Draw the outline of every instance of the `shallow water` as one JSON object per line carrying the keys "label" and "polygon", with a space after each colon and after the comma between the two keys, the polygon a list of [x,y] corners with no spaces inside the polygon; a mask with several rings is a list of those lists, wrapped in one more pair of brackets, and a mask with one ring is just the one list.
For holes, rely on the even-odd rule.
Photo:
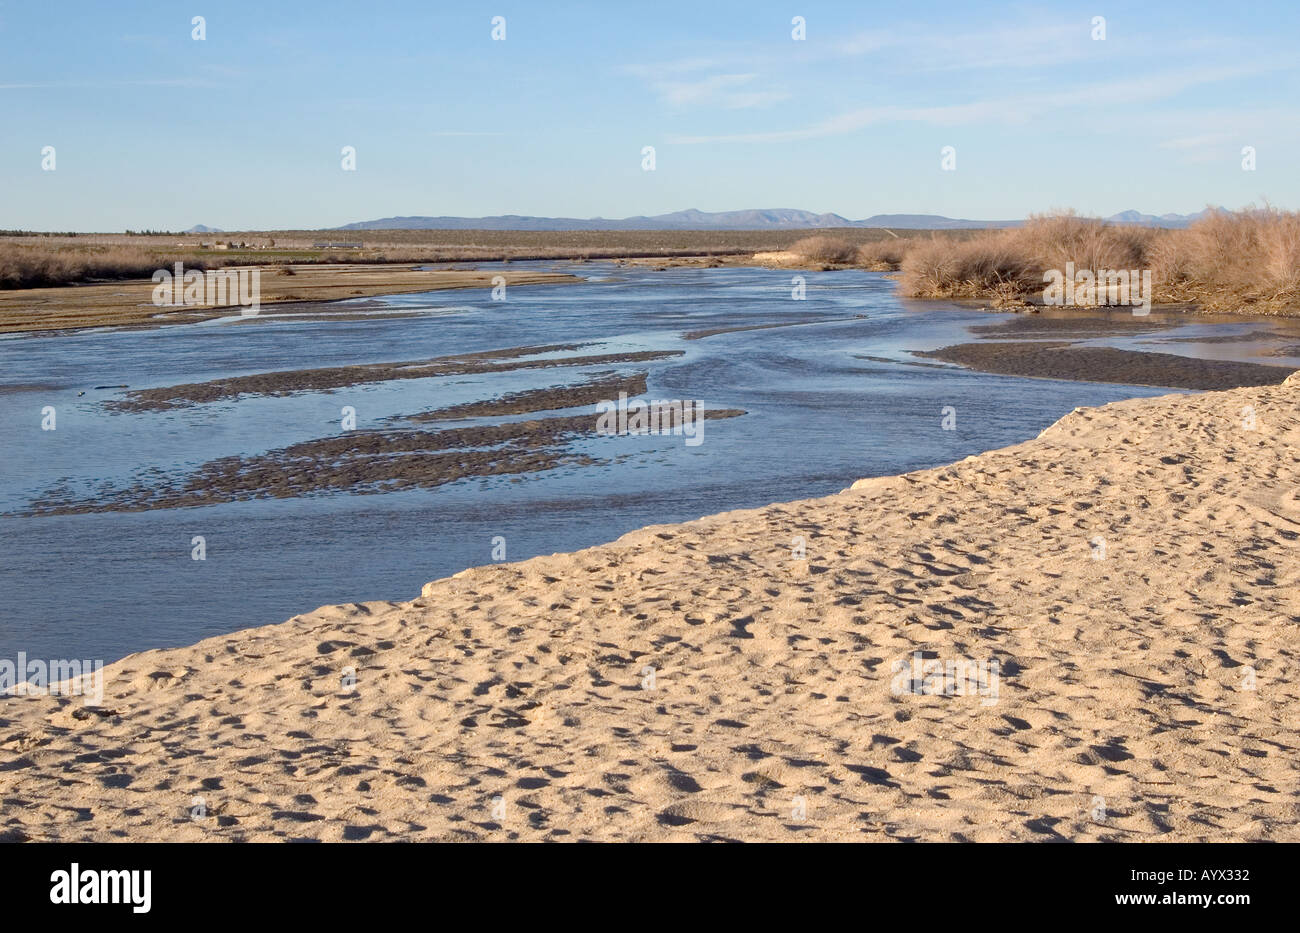
{"label": "shallow water", "polygon": [[[898,301],[892,281],[869,271],[806,272],[807,301],[791,300],[791,272],[741,268],[640,270],[595,264],[534,264],[584,276],[584,285],[514,287],[497,303],[483,289],[396,296],[375,316],[330,317],[371,303],[340,303],[315,316],[235,318],[201,324],[0,339],[0,435],[5,441],[0,489],[0,537],[4,544],[0,657],[116,659],[133,651],[180,644],[282,619],[327,603],[415,597],[423,583],[492,560],[493,538],[503,536],[509,561],[598,544],[641,526],[840,491],[859,478],[931,466],[1028,439],[1073,408],[1171,390],[985,375],[952,367],[908,364],[908,352],[972,340],[967,328],[1004,319],[986,312]],[[648,371],[650,399],[699,399],[708,407],[746,409],[744,417],[706,422],[703,444],[688,447],[681,437],[609,437],[579,443],[602,464],[393,493],[264,500],[149,512],[19,517],[34,498],[60,486],[88,495],[103,481],[121,485],[144,470],[184,471],[216,457],[249,454],[338,433],[341,407],[355,407],[358,428],[377,427],[393,416],[567,382],[609,369]],[[101,406],[124,391],[91,387],[124,383],[135,389],[283,369],[418,359],[479,350],[589,341],[582,354],[635,350],[684,349],[685,356],[655,362],[407,380],[280,398],[250,398],[162,413],[112,414]],[[1092,338],[1091,343],[1188,355],[1300,365],[1299,359],[1257,355],[1297,341],[1295,327],[1279,321],[1190,318],[1144,333]],[[797,325],[683,340],[684,331],[781,322]],[[1247,341],[1189,342],[1258,331],[1281,333]],[[57,429],[41,430],[43,406],[55,407]],[[206,539],[206,560],[190,559],[195,535]],[[956,430],[941,429],[944,406],[956,409]]]}

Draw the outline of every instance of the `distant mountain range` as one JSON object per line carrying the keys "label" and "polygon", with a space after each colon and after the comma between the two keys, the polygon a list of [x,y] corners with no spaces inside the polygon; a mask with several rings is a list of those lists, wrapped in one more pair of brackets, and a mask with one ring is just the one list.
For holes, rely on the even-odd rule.
{"label": "distant mountain range", "polygon": [[[690,209],[660,215],[631,217],[622,219],[543,217],[516,215],[502,215],[472,218],[447,216],[401,216],[348,224],[334,229],[346,230],[417,229],[458,229],[540,231],[607,230],[774,230],[831,228],[964,229],[1020,226],[1023,220],[988,221],[957,219],[931,214],[877,214],[862,220],[851,220],[835,213],[820,214],[794,209],[758,209],[717,212],[706,212]],[[1129,210],[1105,218],[1107,222],[1171,228],[1185,227],[1205,213],[1152,215]],[[196,232],[213,232],[210,228],[195,227]]]}
{"label": "distant mountain range", "polygon": [[212,227],[201,224],[197,224],[184,232],[189,233],[220,233],[224,231],[219,228]]}
{"label": "distant mountain range", "polygon": [[1124,211],[1106,218],[1107,222],[1131,224],[1145,226],[1173,228],[1183,228],[1211,212],[1215,208],[1208,208],[1194,214],[1184,215],[1170,213],[1159,215],[1144,214],[1133,210]]}

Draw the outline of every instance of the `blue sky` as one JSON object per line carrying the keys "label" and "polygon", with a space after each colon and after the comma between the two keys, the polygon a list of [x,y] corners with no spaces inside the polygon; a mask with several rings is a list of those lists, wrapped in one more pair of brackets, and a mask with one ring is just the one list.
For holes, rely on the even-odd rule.
{"label": "blue sky", "polygon": [[[1208,204],[1300,206],[1299,3],[893,3],[761,2],[721,3],[313,2],[64,3],[0,0],[0,228],[61,230],[184,229],[198,222],[230,229],[322,227],[398,214],[624,216],[675,211],[788,206],[858,218],[900,211],[997,220],[1067,206],[1086,214],[1192,212]],[[340,149],[356,147],[357,171],[342,171]],[[506,17],[506,41],[491,40],[491,18]],[[641,149],[656,147],[656,171],[641,171]],[[1258,168],[1243,172],[1241,147],[1254,146]],[[943,146],[956,147],[956,171],[939,166]],[[56,147],[56,171],[41,171],[44,146]],[[191,39],[194,15],[206,17],[206,40]],[[1094,16],[1106,17],[1106,40],[1092,39]],[[795,15],[806,20],[806,40],[790,37]]]}

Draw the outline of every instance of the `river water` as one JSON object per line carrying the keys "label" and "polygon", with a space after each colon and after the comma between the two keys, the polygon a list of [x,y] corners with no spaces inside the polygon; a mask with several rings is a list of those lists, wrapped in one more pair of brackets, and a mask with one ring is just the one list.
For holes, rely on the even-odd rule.
{"label": "river water", "polygon": [[[1031,438],[1073,408],[1171,390],[989,375],[913,359],[908,353],[972,340],[968,328],[1009,318],[943,304],[902,302],[885,276],[865,271],[806,272],[806,300],[792,301],[792,273],[748,268],[645,270],[600,263],[535,265],[586,278],[583,284],[511,287],[504,301],[492,301],[488,290],[443,291],[328,306],[325,314],[231,319],[147,330],[105,330],[0,339],[0,513],[1,657],[115,659],[139,650],[175,645],[284,619],[327,603],[414,598],[424,582],[493,560],[494,538],[503,538],[509,561],[595,545],[644,525],[692,519],[713,512],[834,493],[858,479],[936,465]],[[24,517],[33,499],[58,486],[86,491],[154,469],[175,474],[217,457],[252,454],[338,433],[341,406],[355,407],[358,428],[378,427],[391,416],[579,380],[610,365],[404,380],[286,397],[255,397],[166,412],[113,414],[100,403],[122,397],[121,383],[136,389],[276,370],[419,359],[480,350],[589,341],[582,354],[682,349],[684,356],[612,368],[648,372],[650,398],[699,400],[709,407],[745,409],[745,417],[708,421],[698,447],[679,437],[602,437],[577,444],[601,463],[385,494],[338,494],[139,512]],[[1300,365],[1300,358],[1256,358],[1257,351],[1283,339],[1214,342],[1279,323],[1185,318],[1147,334],[1108,335],[1093,344]],[[690,330],[791,324],[683,340]],[[42,430],[42,410],[56,410],[56,430]],[[205,560],[191,559],[195,535],[206,541]],[[955,429],[942,429],[944,407],[955,409]]]}

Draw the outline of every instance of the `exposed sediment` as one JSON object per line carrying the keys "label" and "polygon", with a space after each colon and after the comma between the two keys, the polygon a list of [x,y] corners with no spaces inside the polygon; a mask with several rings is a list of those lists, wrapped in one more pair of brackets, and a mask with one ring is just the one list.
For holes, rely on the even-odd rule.
{"label": "exposed sediment", "polygon": [[930,351],[918,351],[915,355],[963,365],[986,372],[1004,375],[1203,390],[1218,390],[1246,386],[1280,384],[1293,371],[1291,367],[1225,360],[1198,359],[1179,355],[1101,347],[1080,347],[1064,341],[1007,341],[954,345]]}
{"label": "exposed sediment", "polygon": [[[207,462],[182,479],[152,476],[121,489],[102,488],[92,497],[81,497],[59,486],[33,502],[28,514],[54,515],[183,508],[254,499],[287,498],[332,493],[366,494],[435,487],[466,479],[542,472],[564,466],[590,466],[600,461],[570,448],[577,440],[598,436],[598,414],[589,413],[438,430],[394,429],[355,430],[254,455],[225,457]],[[704,420],[736,417],[746,413],[739,409],[712,409],[697,413]]]}
{"label": "exposed sediment", "polygon": [[0,835],[7,839],[344,840],[440,839],[769,840],[1300,840],[1296,787],[1300,705],[1300,375],[1281,385],[1126,401],[1071,413],[1034,440],[931,470],[861,481],[841,494],[642,529],[599,548],[474,569],[428,584],[414,600],[327,606],[282,623],[209,639],[191,647],[139,653],[107,667],[102,704],[87,708],[79,697],[23,697],[0,701]]}
{"label": "exposed sediment", "polygon": [[453,355],[429,359],[267,372],[195,383],[190,383],[130,391],[125,398],[104,403],[110,411],[161,411],[252,396],[283,396],[303,392],[331,391],[352,386],[396,380],[495,373],[508,371],[645,362],[681,356],[684,351],[676,350],[624,352],[529,359],[520,358],[573,351],[591,344],[559,344],[510,348]]}

